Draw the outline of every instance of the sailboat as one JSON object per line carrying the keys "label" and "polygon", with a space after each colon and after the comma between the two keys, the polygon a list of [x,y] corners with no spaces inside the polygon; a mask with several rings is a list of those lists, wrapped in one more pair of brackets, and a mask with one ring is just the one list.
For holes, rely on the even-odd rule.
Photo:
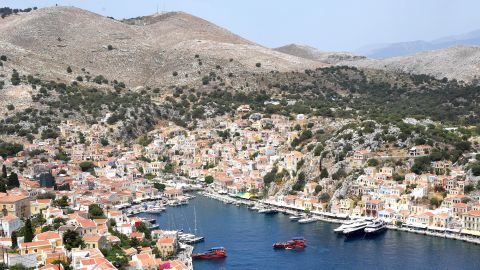
{"label": "sailboat", "polygon": [[196,209],[194,205],[194,234],[182,233],[180,236],[180,241],[181,241],[187,244],[191,244],[198,243],[204,241],[204,237],[200,236],[197,236],[197,228]]}

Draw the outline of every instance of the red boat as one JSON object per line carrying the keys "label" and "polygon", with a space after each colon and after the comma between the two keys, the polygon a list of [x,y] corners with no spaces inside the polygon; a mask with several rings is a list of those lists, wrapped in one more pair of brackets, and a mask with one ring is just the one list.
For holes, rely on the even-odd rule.
{"label": "red boat", "polygon": [[192,258],[195,259],[219,259],[224,258],[227,256],[225,248],[221,247],[215,247],[210,249],[206,252],[202,253],[192,254]]}
{"label": "red boat", "polygon": [[296,237],[286,242],[282,242],[273,244],[273,248],[276,249],[288,249],[305,248],[306,246],[305,239],[301,237]]}

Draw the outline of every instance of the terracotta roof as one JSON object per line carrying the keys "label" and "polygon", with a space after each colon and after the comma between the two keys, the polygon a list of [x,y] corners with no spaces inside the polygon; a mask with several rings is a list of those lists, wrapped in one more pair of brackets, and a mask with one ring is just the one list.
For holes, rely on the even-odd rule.
{"label": "terracotta roof", "polygon": [[48,231],[39,234],[35,236],[35,238],[37,241],[41,241],[53,239],[61,239],[61,238],[60,234],[57,233],[52,231]]}
{"label": "terracotta roof", "polygon": [[478,210],[471,210],[466,213],[469,215],[480,217],[480,211]]}

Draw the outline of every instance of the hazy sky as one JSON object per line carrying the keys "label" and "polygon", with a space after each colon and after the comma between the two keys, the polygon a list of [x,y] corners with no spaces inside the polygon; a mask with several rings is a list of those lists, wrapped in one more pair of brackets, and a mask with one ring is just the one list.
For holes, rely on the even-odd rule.
{"label": "hazy sky", "polygon": [[107,16],[118,18],[126,18],[152,14],[158,9],[162,11],[184,11],[203,18],[224,27],[241,36],[268,47],[276,47],[291,43],[307,44],[323,50],[337,51],[344,50],[351,51],[371,44],[418,40],[429,40],[445,36],[460,34],[480,28],[480,1],[476,0],[289,0],[158,0],[47,0],[0,0],[0,6],[5,6],[22,8],[35,6],[70,5],[80,7]]}

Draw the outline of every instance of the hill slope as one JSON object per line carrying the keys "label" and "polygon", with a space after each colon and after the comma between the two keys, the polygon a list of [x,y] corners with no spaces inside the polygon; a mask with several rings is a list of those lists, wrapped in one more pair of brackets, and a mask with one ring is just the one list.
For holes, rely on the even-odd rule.
{"label": "hill slope", "polygon": [[477,77],[480,77],[480,46],[458,46],[450,48],[420,53],[409,56],[387,58],[385,59],[372,59],[347,53],[323,52],[315,48],[303,45],[292,44],[274,49],[281,52],[308,59],[335,65],[343,65],[382,70],[393,72],[400,72],[416,74],[428,74],[440,79],[446,77],[450,79],[454,79],[470,81]]}
{"label": "hill slope", "polygon": [[[81,9],[70,7],[50,7],[7,17],[0,22],[0,49],[11,59],[9,66],[34,75],[38,72],[41,77],[74,79],[78,75],[85,75],[82,68],[93,76],[101,74],[111,80],[118,79],[131,86],[148,85],[152,86],[191,82],[215,70],[226,73],[299,70],[325,65],[313,61],[277,52],[250,42],[204,20],[181,12],[175,12],[134,19],[123,22],[107,18]],[[66,69],[70,65],[73,70],[72,74],[67,74]],[[261,67],[256,67],[256,63],[261,63]],[[173,76],[173,71],[179,75]]]}
{"label": "hill slope", "polygon": [[428,74],[440,79],[444,77],[466,81],[470,81],[480,76],[480,46],[457,46],[451,48],[420,53],[414,55],[401,57],[396,57],[379,60],[366,59],[357,61],[343,61],[338,64],[341,64],[367,68],[379,69],[396,72],[403,72],[417,74]]}
{"label": "hill slope", "polygon": [[349,61],[364,59],[366,57],[355,55],[351,53],[345,52],[327,52],[321,51],[313,47],[305,45],[294,44],[290,44],[275,49],[273,50],[280,52],[312,60],[330,64],[335,64],[339,62],[348,60]]}

